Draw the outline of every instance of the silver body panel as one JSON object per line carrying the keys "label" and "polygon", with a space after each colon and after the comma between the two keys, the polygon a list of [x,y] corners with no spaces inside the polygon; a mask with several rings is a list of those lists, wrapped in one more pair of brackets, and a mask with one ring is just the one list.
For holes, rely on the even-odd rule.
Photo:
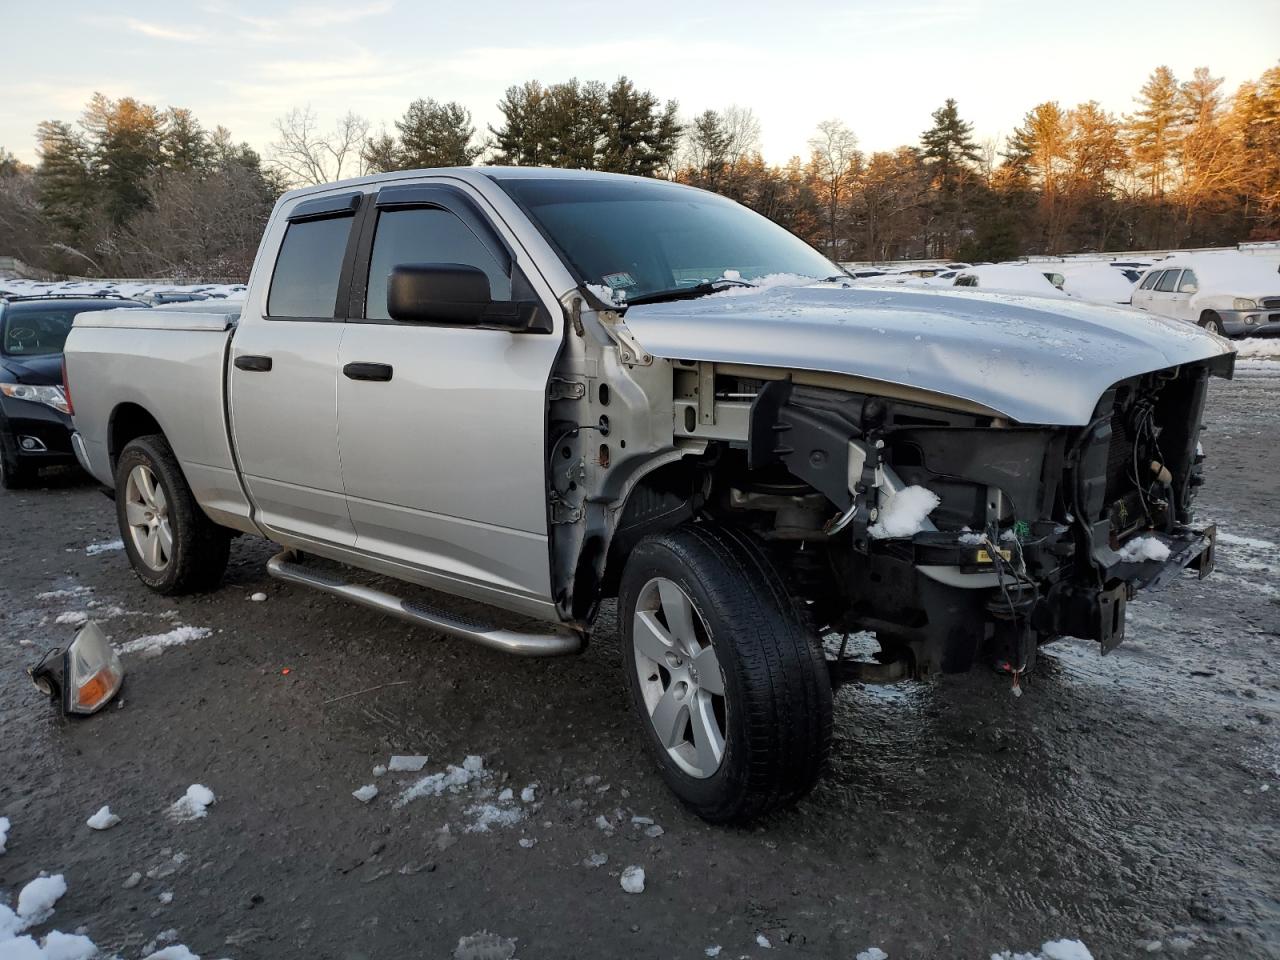
{"label": "silver body panel", "polygon": [[1123,378],[1232,352],[1229,344],[1186,324],[1125,309],[1030,297],[940,290],[843,288],[827,284],[718,294],[694,300],[630,307],[625,322],[644,350],[663,358],[742,364],[841,374],[962,398],[1023,424],[1086,425],[1103,391]]}

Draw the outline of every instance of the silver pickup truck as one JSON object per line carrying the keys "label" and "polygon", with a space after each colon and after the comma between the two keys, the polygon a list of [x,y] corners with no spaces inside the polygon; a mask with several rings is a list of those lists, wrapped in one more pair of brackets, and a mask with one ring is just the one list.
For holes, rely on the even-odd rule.
{"label": "silver pickup truck", "polygon": [[[583,650],[604,600],[617,598],[624,680],[662,775],[679,797],[709,821],[745,820],[803,797],[821,773],[831,742],[833,690],[844,682],[894,682],[989,664],[1020,678],[1042,644],[1067,634],[1114,647],[1123,637],[1126,602],[1139,590],[1212,565],[1213,530],[1191,529],[1191,501],[1200,482],[1200,423],[1209,377],[1232,375],[1230,345],[1195,328],[1129,310],[970,291],[857,289],[843,271],[786,231],[729,200],[671,183],[583,172],[490,168],[401,172],[288,193],[275,206],[238,312],[103,311],[79,316],[66,345],[67,387],[82,465],[115,493],[120,530],[138,578],[162,594],[215,588],[236,533],[266,537],[282,546],[270,574],[517,655],[559,655]],[[474,602],[442,604],[432,590]]]}

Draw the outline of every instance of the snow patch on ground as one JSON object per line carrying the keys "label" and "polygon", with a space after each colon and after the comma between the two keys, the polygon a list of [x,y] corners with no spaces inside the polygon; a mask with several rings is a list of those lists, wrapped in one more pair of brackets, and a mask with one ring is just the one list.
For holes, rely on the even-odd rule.
{"label": "snow patch on ground", "polygon": [[87,826],[94,830],[103,831],[115,826],[121,822],[121,818],[112,813],[108,805],[104,805],[86,821]]}
{"label": "snow patch on ground", "polygon": [[170,647],[184,645],[191,641],[205,638],[211,634],[212,630],[206,627],[179,626],[163,634],[149,635],[116,645],[116,651],[120,654],[140,654],[146,656],[156,656]]}
{"label": "snow patch on ground", "polygon": [[0,817],[0,854],[5,854],[8,833],[11,828],[11,821],[6,817]]}
{"label": "snow patch on ground", "polygon": [[429,758],[425,755],[392,755],[386,769],[395,772],[420,772],[426,765]]}
{"label": "snow patch on ground", "polygon": [[47,591],[37,594],[35,599],[40,600],[68,599],[80,597],[92,592],[92,588],[85,586],[75,586],[70,588]]}
{"label": "snow patch on ground", "polygon": [[1116,553],[1122,561],[1135,562],[1151,560],[1158,561],[1163,561],[1168,559],[1170,555],[1170,548],[1155,536],[1142,536],[1131,539]]}
{"label": "snow patch on ground", "polygon": [[1046,942],[1042,945],[1039,953],[1018,953],[1007,951],[991,954],[991,960],[1093,960],[1093,956],[1083,942],[1076,940],[1062,939]]}
{"label": "snow patch on ground", "polygon": [[1239,358],[1280,359],[1280,337],[1256,337],[1238,341],[1234,344]]}
{"label": "snow patch on ground", "polygon": [[888,960],[888,954],[878,947],[873,946],[857,954],[855,960]]}
{"label": "snow patch on ground", "polygon": [[187,790],[183,797],[173,803],[168,809],[168,817],[175,822],[185,822],[203,818],[207,815],[207,808],[217,800],[212,790],[200,784],[192,784]]}
{"label": "snow patch on ground", "polygon": [[84,548],[84,552],[90,556],[95,556],[108,552],[122,550],[124,546],[122,539],[116,539],[114,540],[91,543]]}
{"label": "snow patch on ground", "polygon": [[482,758],[473,755],[465,758],[461,766],[448,765],[445,770],[423,777],[402,791],[395,804],[398,808],[420,797],[437,797],[447,792],[457,793],[475,781],[485,780],[490,774],[484,770]]}
{"label": "snow patch on ground", "polygon": [[516,948],[515,940],[501,937],[483,930],[469,936],[461,937],[453,953],[454,960],[513,960]]}
{"label": "snow patch on ground", "polygon": [[373,800],[378,794],[378,788],[372,784],[367,784],[352,792],[352,796],[361,802],[366,804]]}
{"label": "snow patch on ground", "polygon": [[889,496],[881,506],[876,523],[869,528],[870,535],[877,539],[909,537],[925,529],[925,523],[929,514],[940,505],[940,498],[930,490],[913,484]]}
{"label": "snow patch on ground", "polygon": [[467,832],[488,832],[495,827],[509,827],[524,820],[527,814],[518,807],[511,805],[511,799],[504,802],[481,802],[467,807],[467,813],[473,817],[473,821],[465,828]]}
{"label": "snow patch on ground", "polygon": [[639,894],[644,892],[645,886],[645,871],[639,865],[630,865],[623,870],[620,879],[620,887],[629,894]]}
{"label": "snow patch on ground", "polygon": [[173,945],[162,949],[143,958],[143,960],[200,960],[199,956],[193,953],[184,945]]}
{"label": "snow patch on ground", "polygon": [[67,611],[57,615],[55,619],[55,624],[60,625],[65,625],[80,626],[87,622],[89,615],[87,611]]}

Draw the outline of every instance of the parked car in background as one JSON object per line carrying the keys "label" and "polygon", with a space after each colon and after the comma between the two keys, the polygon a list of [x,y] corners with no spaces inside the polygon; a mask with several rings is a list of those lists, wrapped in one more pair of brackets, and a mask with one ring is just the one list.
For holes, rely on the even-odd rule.
{"label": "parked car in background", "polygon": [[1067,296],[1038,266],[1020,263],[1010,263],[972,267],[958,272],[953,282],[954,287],[967,288],[978,288],[986,292],[1027,294],[1061,300]]}
{"label": "parked car in background", "polygon": [[1132,293],[1132,306],[1152,313],[1197,324],[1210,332],[1231,337],[1263,335],[1280,333],[1280,273],[1275,262],[1237,252],[1194,255],[1175,255],[1149,270]]}
{"label": "parked car in background", "polygon": [[62,384],[63,347],[77,313],[124,307],[145,307],[141,304],[117,296],[79,297],[36,296],[0,298],[0,486],[9,489],[30,485],[41,467],[76,463],[71,444],[70,404]]}
{"label": "parked car in background", "polygon": [[[1063,279],[1062,289],[1069,296],[1090,302],[1129,305],[1134,288],[1134,283],[1125,272],[1104,261],[1064,262],[1060,268]],[[1141,273],[1134,273],[1135,280]]]}

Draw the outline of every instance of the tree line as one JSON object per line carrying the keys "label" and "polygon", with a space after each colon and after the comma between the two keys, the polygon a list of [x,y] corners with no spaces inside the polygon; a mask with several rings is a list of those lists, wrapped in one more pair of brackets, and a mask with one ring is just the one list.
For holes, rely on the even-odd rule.
{"label": "tree line", "polygon": [[498,122],[480,133],[465,106],[428,98],[415,99],[388,130],[350,112],[327,128],[309,106],[279,117],[265,159],[220,126],[205,130],[189,111],[94,95],[77,124],[47,121],[37,129],[38,165],[27,168],[0,147],[0,231],[14,255],[49,270],[90,275],[245,277],[272,202],[284,188],[376,172],[481,163],[591,169],[676,180],[732,197],[798,234],[838,260],[933,258],[1004,260],[1022,255],[1233,244],[1246,239],[1280,239],[1280,66],[1228,93],[1206,67],[1181,81],[1166,67],[1158,67],[1136,94],[1132,112],[1116,116],[1093,101],[1067,107],[1055,101],[1036,104],[1006,138],[978,141],[955,100],[945,99],[916,143],[866,154],[852,129],[835,118],[819,124],[805,155],[772,165],[761,157],[761,126],[750,107],[735,105],[683,118],[675,101],[663,100],[622,76],[611,84],[596,81],[528,82],[508,88],[497,106]]}

